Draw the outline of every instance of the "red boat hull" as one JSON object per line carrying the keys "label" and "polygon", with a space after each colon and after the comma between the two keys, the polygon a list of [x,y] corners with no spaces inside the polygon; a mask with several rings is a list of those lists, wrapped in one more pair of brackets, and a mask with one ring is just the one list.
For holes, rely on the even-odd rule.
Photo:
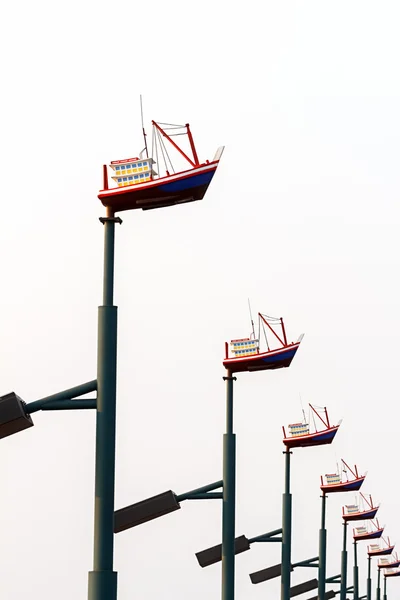
{"label": "red boat hull", "polygon": [[226,358],[223,362],[224,367],[234,373],[238,372],[253,371],[270,370],[289,367],[297,351],[300,344],[300,341],[293,344],[290,344],[280,349],[239,358],[238,357]]}
{"label": "red boat hull", "polygon": [[400,569],[399,571],[392,573],[384,573],[384,576],[387,577],[399,577],[400,575]]}
{"label": "red boat hull", "polygon": [[284,438],[283,441],[284,445],[288,448],[306,447],[324,445],[332,443],[335,436],[339,427],[339,425],[322,431],[307,435]]}
{"label": "red boat hull", "polygon": [[342,516],[344,521],[352,521],[365,520],[369,520],[374,518],[377,512],[379,507],[375,507],[366,511],[350,514],[346,514],[344,512]]}
{"label": "red boat hull", "polygon": [[365,476],[357,478],[351,481],[328,485],[326,484],[320,486],[321,491],[326,494],[330,493],[328,494],[339,492],[355,491],[359,490],[365,479]]}
{"label": "red boat hull", "polygon": [[366,533],[367,534],[353,535],[354,542],[355,541],[361,541],[366,540],[377,539],[381,537],[383,533],[384,529],[385,528],[382,528],[375,531]]}
{"label": "red boat hull", "polygon": [[394,548],[394,545],[387,548],[380,549],[379,551],[368,551],[368,555],[369,557],[378,556],[388,555],[391,554]]}
{"label": "red boat hull", "polygon": [[201,200],[204,196],[217,168],[219,161],[214,161],[184,172],[164,177],[141,184],[114,188],[100,191],[98,197],[104,206],[111,208],[114,213],[127,210],[138,209],[146,210]]}
{"label": "red boat hull", "polygon": [[[378,563],[378,567],[379,569],[383,569],[398,568],[400,565],[400,560],[399,560],[392,563],[390,563],[386,565],[382,565]],[[400,576],[400,572],[399,570],[399,574]]]}

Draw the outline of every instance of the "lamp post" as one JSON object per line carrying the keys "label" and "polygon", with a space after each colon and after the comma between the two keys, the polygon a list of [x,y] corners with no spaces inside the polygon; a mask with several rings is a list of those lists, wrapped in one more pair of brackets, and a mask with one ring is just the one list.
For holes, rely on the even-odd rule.
{"label": "lamp post", "polygon": [[347,529],[348,523],[344,519],[343,524],[343,547],[341,557],[341,579],[340,596],[340,600],[346,600],[347,576]]}
{"label": "lamp post", "polygon": [[371,597],[372,588],[371,573],[371,556],[368,555],[368,567],[367,586],[367,600],[372,600]]}
{"label": "lamp post", "polygon": [[94,512],[94,542],[93,571],[89,572],[88,600],[117,600],[117,574],[113,569],[114,539],[114,506],[115,472],[116,379],[117,347],[117,308],[113,303],[114,280],[115,223],[123,223],[119,217],[115,218],[114,213],[108,208],[106,217],[100,219],[104,226],[104,266],[103,289],[103,304],[98,310],[97,394],[96,429],[95,503]]}
{"label": "lamp post", "polygon": [[387,600],[387,579],[384,575],[384,585],[383,600]]}
{"label": "lamp post", "polygon": [[380,575],[381,571],[378,567],[377,581],[376,598],[376,600],[380,600],[381,593],[380,582]]}
{"label": "lamp post", "polygon": [[359,576],[358,571],[357,550],[357,542],[358,541],[354,540],[354,557],[353,578],[353,584],[354,590],[353,594],[354,600],[359,600]]}
{"label": "lamp post", "polygon": [[290,451],[287,447],[284,452],[285,460],[285,490],[282,499],[282,564],[281,587],[281,600],[289,600],[290,596],[291,571],[292,567],[291,562],[291,551],[292,509],[292,496],[290,492]]}
{"label": "lamp post", "polygon": [[321,526],[319,534],[319,555],[318,578],[318,597],[321,599],[325,598],[326,580],[326,554],[327,542],[326,519],[326,495],[323,491],[321,498]]}
{"label": "lamp post", "polygon": [[233,431],[233,382],[237,379],[232,374],[232,370],[228,369],[225,379],[226,383],[226,432],[223,437],[223,498],[222,521],[222,600],[234,600],[235,567],[235,489],[236,467],[236,437]]}

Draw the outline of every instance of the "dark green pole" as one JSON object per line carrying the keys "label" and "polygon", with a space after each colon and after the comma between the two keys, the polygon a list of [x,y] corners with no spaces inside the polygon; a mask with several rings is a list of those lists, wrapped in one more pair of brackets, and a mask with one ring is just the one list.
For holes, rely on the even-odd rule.
{"label": "dark green pole", "polygon": [[354,600],[359,600],[359,579],[358,572],[357,551],[357,543],[355,539],[354,542],[354,559],[353,580],[353,594]]}
{"label": "dark green pole", "polygon": [[114,261],[114,248],[115,222],[122,222],[109,213],[105,219],[100,219],[104,226],[105,241],[104,254],[103,305],[99,307],[98,318],[97,406],[96,431],[95,499],[94,518],[94,554],[93,571],[89,573],[88,600],[117,600],[117,573],[113,571],[114,511],[115,464],[116,383],[117,341],[117,307],[113,305]]}
{"label": "dark green pole", "polygon": [[318,596],[320,600],[325,599],[326,577],[326,562],[327,540],[327,533],[325,525],[326,521],[326,495],[323,491],[322,495],[321,518],[321,528],[319,534],[319,556],[318,579]]}
{"label": "dark green pole", "polygon": [[222,600],[234,600],[235,584],[235,487],[236,437],[233,431],[233,382],[237,379],[232,376],[231,371],[227,370],[227,376],[223,378],[226,382],[226,432],[223,437],[223,499],[222,522]]}
{"label": "dark green pole", "polygon": [[378,568],[377,585],[376,596],[376,600],[380,600],[380,591],[381,593],[380,586],[380,577],[381,569]]}
{"label": "dark green pole", "polygon": [[292,507],[292,498],[290,492],[290,457],[291,453],[287,448],[284,452],[285,458],[285,491],[282,500],[282,552],[281,593],[281,600],[290,600],[291,569],[291,529]]}
{"label": "dark green pole", "polygon": [[340,596],[340,600],[346,600],[347,576],[347,527],[348,525],[346,521],[343,521],[343,548],[341,556],[341,581]]}
{"label": "dark green pole", "polygon": [[387,579],[384,575],[384,587],[383,600],[387,600]]}
{"label": "dark green pole", "polygon": [[372,586],[371,577],[371,558],[372,557],[368,556],[368,569],[367,588],[367,600],[372,600],[371,595]]}

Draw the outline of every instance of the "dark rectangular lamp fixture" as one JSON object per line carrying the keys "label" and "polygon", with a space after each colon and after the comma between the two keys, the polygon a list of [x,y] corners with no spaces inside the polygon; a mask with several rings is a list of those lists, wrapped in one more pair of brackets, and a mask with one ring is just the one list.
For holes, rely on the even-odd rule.
{"label": "dark rectangular lamp fixture", "polygon": [[311,590],[318,588],[318,581],[317,579],[313,579],[303,583],[290,588],[290,597],[293,597],[304,593]]}
{"label": "dark rectangular lamp fixture", "polygon": [[22,431],[33,426],[34,424],[30,416],[26,414],[24,408],[25,404],[22,399],[13,392],[0,397],[0,438],[4,438],[17,432]]}
{"label": "dark rectangular lamp fixture", "polygon": [[[273,566],[250,574],[251,583],[256,584],[261,583],[277,577],[281,576],[282,568],[282,564],[278,564]],[[295,570],[291,566],[291,571]]]}
{"label": "dark rectangular lamp fixture", "polygon": [[[335,591],[332,590],[325,593],[325,600],[330,600],[336,596],[336,595]],[[314,596],[316,597],[309,598],[308,600],[318,600],[318,596]]]}
{"label": "dark rectangular lamp fixture", "polygon": [[171,490],[163,493],[126,507],[118,510],[114,512],[114,532],[117,533],[144,523],[177,510],[181,508],[176,499],[175,495]]}
{"label": "dark rectangular lamp fixture", "polygon": [[[332,589],[330,592],[326,592],[325,596],[325,600],[330,600],[336,596],[336,594]],[[308,600],[318,600],[318,596],[313,596],[312,598],[308,598]]]}
{"label": "dark rectangular lamp fixture", "polygon": [[[200,552],[196,553],[196,556],[200,566],[202,567],[206,567],[221,561],[222,559],[222,544],[212,547]],[[244,536],[241,536],[235,539],[235,555],[241,553],[250,549],[250,544],[248,539]]]}

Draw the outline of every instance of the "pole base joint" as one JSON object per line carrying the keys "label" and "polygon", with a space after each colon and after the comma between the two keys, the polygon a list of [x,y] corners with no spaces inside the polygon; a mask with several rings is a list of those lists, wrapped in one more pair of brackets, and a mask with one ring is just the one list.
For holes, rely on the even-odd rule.
{"label": "pole base joint", "polygon": [[99,220],[102,224],[105,224],[107,222],[111,222],[115,223],[122,224],[123,220],[119,217],[100,217]]}

